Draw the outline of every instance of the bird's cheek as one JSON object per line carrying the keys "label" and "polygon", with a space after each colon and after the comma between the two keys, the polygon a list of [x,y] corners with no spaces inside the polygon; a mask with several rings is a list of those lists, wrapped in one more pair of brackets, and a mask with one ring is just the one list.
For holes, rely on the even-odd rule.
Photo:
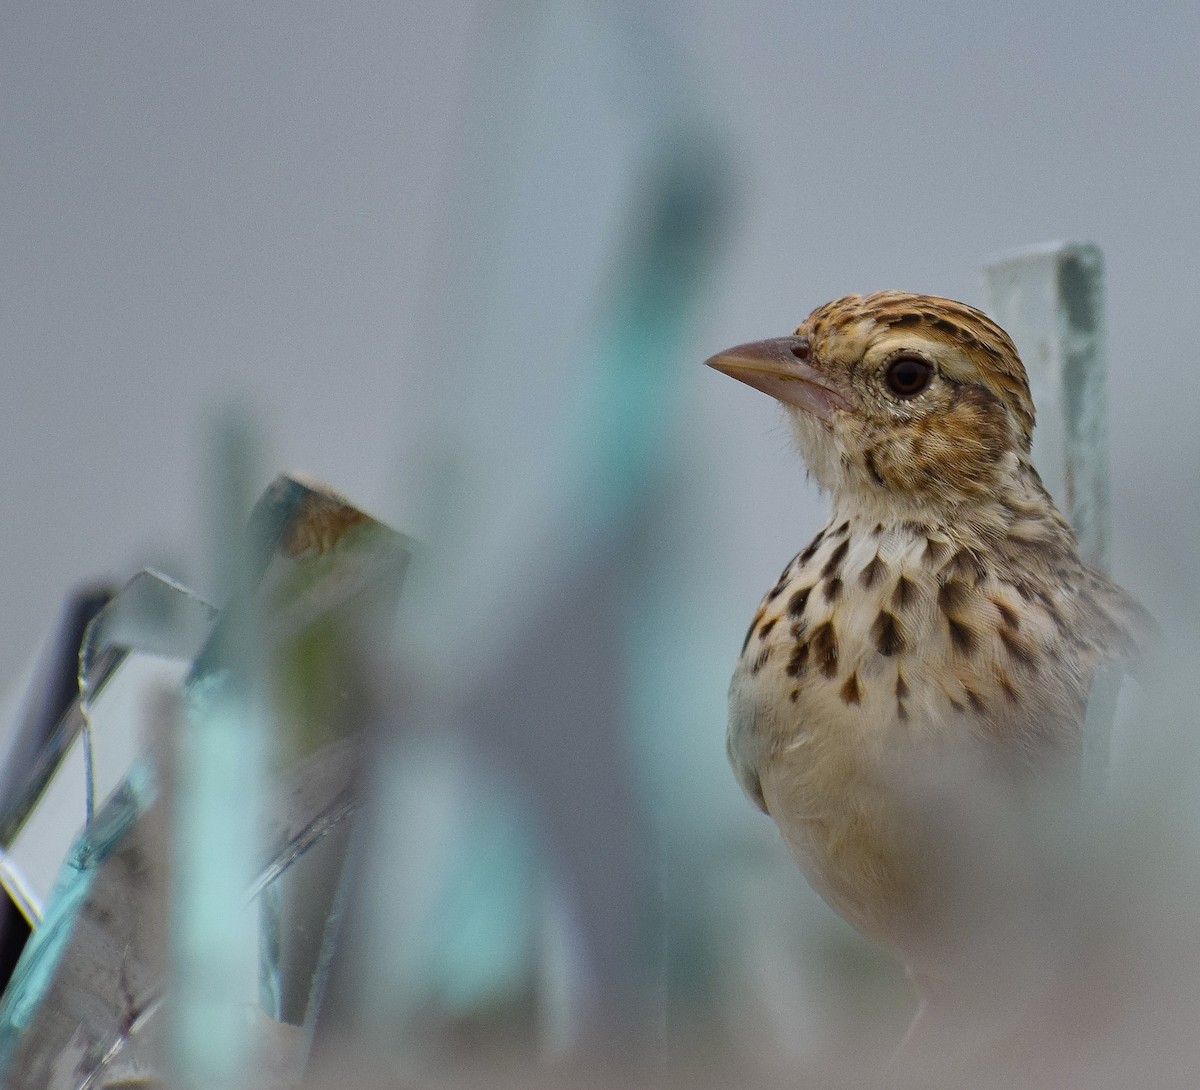
{"label": "bird's cheek", "polygon": [[948,463],[953,461],[954,453],[943,448],[938,437],[927,430],[908,426],[880,434],[876,433],[863,437],[858,464],[860,476],[872,489],[898,495],[923,496],[927,493],[940,494],[945,491]]}
{"label": "bird's cheek", "polygon": [[895,470],[904,476],[910,488],[938,495],[945,499],[969,500],[990,490],[995,476],[995,452],[979,435],[944,432],[938,429],[930,429],[910,445],[906,455],[895,464]]}

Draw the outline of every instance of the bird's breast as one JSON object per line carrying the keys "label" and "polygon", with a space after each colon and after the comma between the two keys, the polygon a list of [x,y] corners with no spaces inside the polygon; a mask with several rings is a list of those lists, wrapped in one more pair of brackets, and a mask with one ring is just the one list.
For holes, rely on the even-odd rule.
{"label": "bird's breast", "polygon": [[1030,604],[979,552],[959,546],[947,535],[913,524],[887,527],[834,520],[788,567],[762,601],[748,632],[730,687],[729,753],[740,780],[777,822],[791,851],[817,889],[857,927],[886,939],[902,905],[916,906],[921,890],[919,854],[911,839],[909,772],[956,761],[965,748],[982,741],[1025,753],[1050,716],[1070,720],[1065,729],[1078,735],[1080,681],[1064,669],[1055,681],[1036,676],[1036,659],[1061,640],[1049,613]]}

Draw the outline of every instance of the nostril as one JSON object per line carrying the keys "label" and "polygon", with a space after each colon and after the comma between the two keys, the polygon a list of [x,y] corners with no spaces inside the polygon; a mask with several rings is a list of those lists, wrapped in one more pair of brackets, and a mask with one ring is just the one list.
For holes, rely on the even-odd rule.
{"label": "nostril", "polygon": [[796,358],[800,360],[806,360],[809,355],[809,345],[806,340],[795,343],[790,349],[791,354]]}

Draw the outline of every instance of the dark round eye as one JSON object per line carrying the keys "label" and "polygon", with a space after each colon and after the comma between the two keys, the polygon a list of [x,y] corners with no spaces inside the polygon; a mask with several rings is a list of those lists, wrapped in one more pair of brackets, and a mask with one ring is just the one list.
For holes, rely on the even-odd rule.
{"label": "dark round eye", "polygon": [[885,380],[890,391],[900,397],[912,397],[924,391],[930,383],[933,373],[933,367],[925,360],[917,356],[903,355],[891,361],[885,374]]}

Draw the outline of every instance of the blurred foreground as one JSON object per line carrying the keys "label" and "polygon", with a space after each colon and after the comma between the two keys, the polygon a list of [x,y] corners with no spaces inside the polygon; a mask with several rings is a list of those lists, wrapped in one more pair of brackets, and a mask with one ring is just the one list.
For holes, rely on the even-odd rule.
{"label": "blurred foreground", "polygon": [[[943,823],[974,895],[966,940],[990,968],[937,1012],[920,1048],[892,1057],[914,1003],[899,968],[821,908],[776,843],[684,843],[648,819],[627,734],[582,739],[578,724],[613,713],[599,683],[596,627],[576,646],[556,609],[534,618],[535,631],[556,633],[557,652],[538,644],[541,665],[558,653],[577,696],[560,702],[551,683],[498,677],[460,704],[440,662],[398,616],[420,608],[429,566],[412,544],[318,485],[281,477],[257,504],[247,533],[228,555],[229,599],[220,611],[148,571],[113,595],[85,595],[69,613],[8,733],[0,875],[11,898],[3,939],[14,950],[33,926],[0,1004],[2,1085],[62,1090],[143,1085],[190,1087],[729,1086],[1192,1086],[1200,1069],[1200,811],[1196,739],[1167,730],[1195,706],[1195,675],[1165,652],[1124,703],[1107,776],[1078,799],[1037,799],[1009,834],[989,825],[985,786],[965,773],[926,785],[930,821]],[[615,595],[586,594],[594,627]],[[77,647],[79,691],[60,673]]]}
{"label": "blurred foreground", "polygon": [[[406,517],[392,530],[317,483],[280,477],[242,530],[262,476],[251,426],[210,436],[209,494],[195,503],[210,546],[201,596],[154,571],[71,595],[58,630],[2,720],[0,873],[11,902],[0,920],[0,1063],[5,1087],[546,1087],[1195,1087],[1200,1080],[1200,748],[1194,728],[1200,635],[1193,623],[1170,630],[1076,807],[1052,798],[1026,815],[1039,853],[1035,874],[963,853],[997,888],[976,906],[969,937],[1013,978],[979,981],[944,1014],[926,1050],[888,1066],[915,1006],[911,987],[893,958],[852,933],[802,881],[769,822],[738,796],[722,757],[723,691],[752,601],[687,538],[723,532],[693,496],[714,490],[680,441],[682,376],[713,348],[690,343],[724,247],[739,157],[705,111],[708,82],[626,9],[607,19],[564,5],[496,9],[485,23],[433,244],[409,353],[425,389],[405,390],[419,424],[401,435]],[[933,817],[970,836],[976,784],[943,783]],[[748,512],[731,555],[764,538],[762,497],[748,484],[718,502]],[[1148,541],[1147,557],[1185,569],[1191,541]],[[787,262],[813,267],[823,255],[787,244]],[[1192,582],[1179,586],[1180,615],[1197,616]],[[812,160],[783,186],[789,208]],[[845,211],[824,216],[844,245]],[[1056,417],[1037,392],[1046,435]],[[740,573],[757,590],[768,576]]]}

